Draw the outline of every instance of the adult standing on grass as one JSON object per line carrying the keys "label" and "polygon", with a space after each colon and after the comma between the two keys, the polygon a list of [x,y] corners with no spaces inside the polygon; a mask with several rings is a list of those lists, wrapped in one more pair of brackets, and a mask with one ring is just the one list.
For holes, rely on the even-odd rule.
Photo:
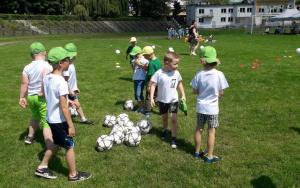
{"label": "adult standing on grass", "polygon": [[134,56],[129,54],[133,51],[132,50],[136,45],[137,41],[136,37],[131,37],[130,41],[131,45],[127,48],[126,53],[126,60],[128,60],[128,55],[129,57],[129,63],[132,67],[132,60],[134,60]]}
{"label": "adult standing on grass", "polygon": [[198,47],[199,44],[198,39],[199,36],[197,30],[196,26],[197,22],[194,20],[193,19],[191,26],[189,28],[189,37],[191,38],[190,41],[190,55],[196,56],[196,53],[195,52]]}
{"label": "adult standing on grass", "polygon": [[150,97],[151,107],[155,107],[155,103],[153,98],[156,85],[158,86],[158,98],[157,96],[159,111],[162,117],[163,131],[161,139],[165,139],[165,138],[170,132],[168,129],[168,112],[170,113],[171,131],[172,137],[170,146],[174,149],[178,148],[176,143],[178,126],[177,122],[178,100],[178,96],[177,87],[181,93],[183,101],[186,101],[185,94],[182,82],[182,78],[180,74],[177,70],[179,63],[180,58],[176,53],[172,52],[165,53],[164,62],[165,66],[154,74],[151,80],[152,84],[151,83]]}
{"label": "adult standing on grass", "polygon": [[[215,128],[219,126],[218,120],[219,106],[219,101],[223,95],[223,90],[229,87],[229,86],[224,75],[221,71],[216,70],[215,67],[220,63],[217,58],[217,54],[215,48],[208,46],[202,49],[200,53],[200,61],[204,69],[196,73],[196,74],[190,84],[193,88],[193,93],[198,95],[197,100],[197,124],[194,136],[195,142],[195,156],[197,158],[206,156],[206,161],[208,163],[221,161],[223,157],[218,157],[213,155],[214,146],[215,140]],[[204,128],[206,121],[208,124],[208,137],[207,144],[208,152],[199,150],[201,149],[201,138]]]}
{"label": "adult standing on grass", "polygon": [[41,163],[35,171],[35,175],[49,179],[55,179],[58,177],[48,168],[48,164],[52,156],[58,151],[59,147],[66,148],[66,160],[68,165],[69,171],[68,181],[74,182],[78,181],[82,181],[90,178],[92,174],[84,172],[80,172],[76,170],[75,158],[74,145],[73,137],[75,136],[75,130],[70,114],[68,107],[68,96],[69,92],[68,85],[63,76],[63,71],[67,71],[69,67],[70,63],[70,55],[67,50],[61,47],[56,47],[49,51],[48,59],[49,63],[53,66],[53,72],[46,75],[43,80],[44,86],[44,92],[47,104],[47,110],[46,117],[47,121],[50,126],[53,136],[54,143],[52,143],[46,152]]}
{"label": "adult standing on grass", "polygon": [[[150,99],[150,95],[151,79],[152,77],[155,73],[157,71],[162,67],[160,60],[155,56],[153,48],[149,46],[147,46],[143,48],[143,52],[142,53],[145,58],[149,61],[146,77],[145,79],[146,93],[145,105],[146,117],[150,117],[151,105]],[[153,96],[153,97],[156,102],[157,94],[157,88],[156,86]]]}
{"label": "adult standing on grass", "polygon": [[71,56],[70,59],[71,63],[68,69],[68,70],[63,72],[63,75],[69,86],[72,93],[70,93],[69,98],[70,100],[75,102],[78,106],[76,109],[81,119],[81,123],[84,124],[88,124],[93,125],[94,123],[95,122],[86,119],[81,106],[78,99],[77,94],[80,94],[80,91],[77,85],[77,80],[75,67],[74,62],[76,60],[77,56],[77,50],[76,46],[72,43],[67,43],[64,48],[68,51]]}
{"label": "adult standing on grass", "polygon": [[43,128],[43,134],[45,142],[47,148],[53,142],[51,130],[46,120],[46,112],[47,108],[45,98],[37,96],[39,91],[40,93],[42,86],[42,80],[44,76],[48,73],[52,71],[52,67],[49,63],[45,61],[46,59],[46,51],[43,45],[39,42],[35,42],[30,45],[30,53],[33,60],[30,64],[26,65],[22,73],[22,82],[20,90],[20,94],[19,105],[23,108],[27,108],[27,101],[25,97],[26,92],[28,91],[28,105],[32,113],[29,128],[29,132],[24,144],[28,145],[32,144],[35,139],[34,135],[41,121],[42,122]]}

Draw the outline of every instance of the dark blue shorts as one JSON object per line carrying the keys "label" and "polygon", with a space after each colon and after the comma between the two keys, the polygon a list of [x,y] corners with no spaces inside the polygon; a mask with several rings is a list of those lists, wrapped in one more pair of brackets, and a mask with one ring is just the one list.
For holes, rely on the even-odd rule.
{"label": "dark blue shorts", "polygon": [[68,94],[68,99],[74,101],[75,99],[79,99],[78,98],[76,94],[72,97],[69,95]]}
{"label": "dark blue shorts", "polygon": [[52,135],[54,143],[55,144],[66,149],[70,149],[74,147],[74,142],[72,138],[67,137],[68,133],[69,134],[68,130],[69,126],[68,126],[67,122],[60,123],[54,124],[48,123],[51,129],[52,133]]}
{"label": "dark blue shorts", "polygon": [[158,101],[159,112],[160,114],[164,114],[168,112],[169,110],[169,113],[173,113],[177,114],[178,108],[178,102],[170,103],[165,103]]}

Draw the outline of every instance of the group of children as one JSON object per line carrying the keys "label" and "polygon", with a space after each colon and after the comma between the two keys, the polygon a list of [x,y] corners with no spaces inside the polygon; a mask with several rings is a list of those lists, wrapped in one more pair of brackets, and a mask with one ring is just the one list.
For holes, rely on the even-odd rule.
{"label": "group of children", "polygon": [[[185,93],[182,82],[182,78],[180,74],[177,70],[181,58],[174,52],[167,52],[164,57],[164,67],[162,68],[160,60],[155,56],[153,47],[146,46],[142,49],[135,45],[137,41],[135,37],[131,37],[132,51],[128,50],[126,56],[132,55],[134,59],[130,61],[134,71],[133,77],[134,83],[134,95],[139,107],[137,112],[144,113],[149,117],[151,109],[158,105],[159,110],[162,120],[163,132],[160,139],[164,139],[171,133],[172,138],[170,144],[173,149],[177,148],[176,140],[178,127],[177,120],[177,114],[179,97],[178,96],[177,87],[181,95],[181,100],[186,101]],[[223,95],[223,90],[229,86],[223,73],[214,68],[221,63],[217,58],[216,49],[210,46],[205,46],[200,53],[200,62],[204,68],[202,71],[197,72],[190,84],[192,86],[194,94],[198,95],[197,102],[197,109],[196,128],[194,136],[195,144],[195,157],[205,158],[208,163],[221,161],[223,157],[218,157],[213,155],[214,144],[215,140],[215,128],[219,126],[218,120],[219,106],[219,101]],[[201,137],[206,121],[208,124],[208,131],[207,150],[201,150]],[[146,98],[144,102],[143,93],[144,85],[146,88]],[[168,129],[168,124],[169,118],[171,123],[171,130]]]}
{"label": "group of children", "polygon": [[58,177],[48,168],[48,164],[52,156],[61,148],[66,149],[66,158],[69,169],[68,181],[72,182],[81,181],[91,178],[91,173],[82,172],[76,170],[75,160],[74,145],[73,137],[75,136],[75,128],[70,115],[68,104],[76,108],[83,124],[94,124],[94,122],[86,119],[85,117],[77,96],[80,92],[77,86],[77,81],[74,63],[77,56],[77,47],[72,42],[64,46],[66,47],[56,47],[51,49],[48,54],[48,58],[44,45],[38,42],[34,42],[30,47],[30,54],[33,61],[24,68],[22,75],[22,82],[20,92],[20,96],[19,105],[23,108],[27,108],[27,101],[25,97],[26,92],[28,92],[28,106],[30,107],[32,114],[29,127],[29,134],[25,141],[25,145],[30,145],[35,139],[34,135],[41,120],[42,121],[43,127],[43,133],[46,145],[46,150],[42,161],[35,171],[35,175],[53,180]]}
{"label": "group of children", "polygon": [[176,28],[172,28],[168,27],[167,29],[168,33],[168,39],[172,40],[173,39],[183,39],[186,37],[184,36],[189,36],[189,30],[188,28],[184,29],[185,28],[180,28],[177,30],[174,29]]}

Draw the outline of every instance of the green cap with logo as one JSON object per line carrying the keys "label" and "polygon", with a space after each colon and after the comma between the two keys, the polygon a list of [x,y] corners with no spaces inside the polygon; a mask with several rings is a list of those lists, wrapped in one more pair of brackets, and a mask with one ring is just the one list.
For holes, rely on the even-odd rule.
{"label": "green cap with logo", "polygon": [[45,47],[39,42],[35,42],[31,44],[30,47],[30,54],[32,55],[37,54],[41,52],[44,52],[45,51]]}
{"label": "green cap with logo", "polygon": [[71,59],[75,56],[77,56],[77,50],[76,46],[72,43],[67,43],[69,44],[66,44],[64,48],[68,51]]}
{"label": "green cap with logo", "polygon": [[206,59],[204,60],[208,63],[213,63],[218,61],[217,57],[217,53],[214,47],[208,46],[207,46],[203,48],[200,53],[200,57]]}
{"label": "green cap with logo", "polygon": [[68,57],[70,57],[69,53],[65,48],[61,47],[54,47],[56,48],[52,48],[49,52],[48,55],[48,59],[51,63],[50,64],[52,65],[56,64],[60,61]]}
{"label": "green cap with logo", "polygon": [[186,103],[182,98],[179,104],[179,108],[183,113],[184,111],[185,116],[187,116],[187,104]]}
{"label": "green cap with logo", "polygon": [[136,46],[132,49],[132,53],[131,51],[130,55],[134,56],[138,54],[141,54],[142,53],[142,49],[138,46]]}

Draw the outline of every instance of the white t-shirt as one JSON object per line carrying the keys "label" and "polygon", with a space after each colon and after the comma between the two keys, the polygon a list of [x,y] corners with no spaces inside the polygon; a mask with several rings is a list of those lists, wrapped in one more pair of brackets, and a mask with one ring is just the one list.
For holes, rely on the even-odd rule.
{"label": "white t-shirt", "polygon": [[158,93],[157,100],[161,102],[166,103],[178,102],[178,95],[177,88],[179,81],[183,80],[180,74],[177,70],[171,72],[167,72],[162,69],[160,69],[154,74],[151,80],[153,82],[157,84],[158,88]]}
{"label": "white t-shirt", "polygon": [[197,112],[199,113],[211,115],[217,115],[219,112],[219,106],[218,101],[219,91],[228,88],[229,86],[225,77],[223,73],[220,71],[214,69],[209,71],[204,70],[197,72],[190,84],[193,88],[198,90],[199,91],[199,95],[197,98]]}
{"label": "white t-shirt", "polygon": [[48,70],[52,72],[53,68],[52,67],[48,62],[41,60],[39,61],[33,61],[29,64],[24,67],[22,74],[24,74],[28,76],[29,80],[28,91],[28,96],[38,94],[38,91],[41,91],[42,75],[42,74],[45,69],[50,69]]}
{"label": "white t-shirt", "polygon": [[[146,71],[141,68],[137,65],[135,65],[135,68],[133,76],[133,80],[145,80],[146,75]],[[139,59],[139,60],[142,66],[143,64],[143,66],[146,65],[148,62],[148,60],[143,57],[145,56],[141,56]]]}
{"label": "white t-shirt", "polygon": [[67,76],[69,77],[68,79],[68,83],[70,87],[71,90],[74,91],[78,90],[77,83],[76,71],[75,68],[74,63],[73,63],[69,65],[68,71],[64,71],[63,74],[63,76]]}
{"label": "white t-shirt", "polygon": [[63,76],[57,75],[50,73],[45,76],[43,81],[44,83],[44,91],[47,105],[46,120],[50,123],[61,123],[66,121],[61,108],[60,103],[60,96],[69,94],[68,89],[68,85]]}

